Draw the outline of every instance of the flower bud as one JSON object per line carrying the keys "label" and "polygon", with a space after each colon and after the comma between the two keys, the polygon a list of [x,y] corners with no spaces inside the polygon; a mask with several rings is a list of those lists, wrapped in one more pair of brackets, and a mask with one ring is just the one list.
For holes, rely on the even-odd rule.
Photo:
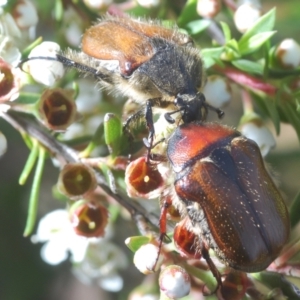
{"label": "flower bud", "polygon": [[73,208],[71,208],[71,215],[70,217],[71,223],[76,233],[81,236],[90,237],[99,237],[104,235],[105,231],[108,221],[108,212],[107,208],[101,205],[88,203],[84,201],[82,203],[81,201],[75,203]]}
{"label": "flower bud", "polygon": [[298,43],[293,39],[284,39],[279,45],[276,50],[275,54],[278,61],[282,67],[287,68],[295,68],[299,66],[300,64],[300,47]]}
{"label": "flower bud", "polygon": [[276,146],[276,142],[271,132],[264,124],[261,119],[254,119],[250,121],[245,123],[242,123],[240,131],[246,137],[255,141],[260,149],[262,156],[264,157],[268,154],[270,150]]}
{"label": "flower bud", "polygon": [[111,0],[83,0],[84,4],[91,9],[98,10],[102,10],[108,8],[108,6],[112,4],[113,1]]}
{"label": "flower bud", "polygon": [[48,89],[43,92],[39,101],[38,113],[38,117],[43,124],[48,128],[55,131],[63,131],[75,121],[77,117],[77,111],[75,102],[73,98],[74,92],[71,90],[67,90],[59,88],[54,89]]}
{"label": "flower bud", "polygon": [[38,22],[38,17],[36,9],[32,2],[27,0],[18,0],[13,8],[12,14],[17,24],[20,29],[28,29],[33,26],[36,26]]}
{"label": "flower bud", "polygon": [[148,8],[156,7],[160,5],[161,1],[159,0],[137,0],[138,4],[143,7]]}
{"label": "flower bud", "polygon": [[254,25],[256,21],[260,18],[261,14],[260,6],[254,3],[246,2],[245,3],[239,6],[235,12],[234,17],[234,21],[237,29],[242,33],[246,32],[246,31]]}
{"label": "flower bud", "polygon": [[211,105],[217,108],[220,108],[224,106],[230,101],[231,97],[231,88],[228,81],[223,77],[217,75],[213,75],[208,77],[207,82],[204,88],[203,93],[205,96],[207,102]]}
{"label": "flower bud", "polygon": [[21,77],[19,71],[19,69],[12,68],[10,65],[0,58],[0,103],[2,103],[15,100],[19,95],[19,91],[21,84]]}
{"label": "flower bud", "polygon": [[92,192],[94,191],[97,186],[97,183],[94,171],[92,168],[87,165],[80,163],[69,163],[64,166],[60,173],[57,186],[60,192],[68,197],[73,200],[77,200],[81,198],[84,198]]}
{"label": "flower bud", "polygon": [[220,12],[221,8],[221,1],[219,0],[198,0],[197,5],[197,13],[201,16],[205,18],[212,18],[214,17]]}
{"label": "flower bud", "polygon": [[179,266],[175,265],[171,265],[167,267],[160,273],[159,280],[159,284],[161,292],[162,292],[168,297],[172,299],[176,299],[181,298],[189,294],[190,292],[191,284],[191,280],[189,275],[186,271],[186,270]]}
{"label": "flower bud", "polygon": [[173,234],[174,243],[176,247],[182,255],[187,257],[190,258],[198,258],[198,260],[201,256],[200,252],[196,249],[199,248],[198,242],[199,244],[199,239],[194,233],[189,230],[188,230],[187,226],[188,218],[184,218],[181,222],[177,223],[174,229],[174,236]]}
{"label": "flower bud", "polygon": [[108,147],[110,153],[113,157],[117,155],[119,153],[122,140],[121,141],[122,135],[122,125],[121,121],[116,115],[111,113],[107,113],[104,118],[104,132],[105,142]]}
{"label": "flower bud", "polygon": [[160,173],[157,169],[156,165],[153,164],[147,161],[146,157],[140,157],[129,164],[126,169],[125,176],[125,182],[127,186],[127,192],[129,196],[134,198],[138,197],[145,198],[149,199],[158,197],[161,191],[164,187],[164,181]]}
{"label": "flower bud", "polygon": [[[52,86],[57,81],[63,77],[64,73],[64,68],[62,63],[54,60],[40,59],[29,60],[26,65],[27,70],[36,82],[38,82],[47,86]],[[52,57],[56,60],[56,54],[60,51],[60,47],[57,43],[51,42],[43,42],[32,50],[29,55],[29,58],[40,57]]]}
{"label": "flower bud", "polygon": [[159,254],[159,247],[151,243],[147,243],[149,244],[142,245],[135,253],[133,261],[135,265],[140,272],[144,274],[149,274],[154,272],[158,270],[161,266],[163,262],[164,258],[160,252]]}

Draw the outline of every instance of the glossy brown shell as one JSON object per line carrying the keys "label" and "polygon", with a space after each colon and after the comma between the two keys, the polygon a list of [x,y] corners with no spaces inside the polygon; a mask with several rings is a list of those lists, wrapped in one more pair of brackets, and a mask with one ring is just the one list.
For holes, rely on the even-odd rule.
{"label": "glossy brown shell", "polygon": [[[196,124],[192,123],[178,127],[170,139],[167,152],[171,164],[176,174],[175,188],[178,196],[186,205],[192,205],[196,208],[189,211],[189,216],[194,226],[200,226],[203,236],[221,259],[234,269],[250,272],[255,272],[263,270],[277,257],[289,237],[289,218],[287,209],[283,199],[277,188],[266,170],[257,144],[251,140],[241,136],[238,132],[230,128],[217,124]],[[204,214],[204,220],[198,219],[199,214],[194,212],[199,204]]]}

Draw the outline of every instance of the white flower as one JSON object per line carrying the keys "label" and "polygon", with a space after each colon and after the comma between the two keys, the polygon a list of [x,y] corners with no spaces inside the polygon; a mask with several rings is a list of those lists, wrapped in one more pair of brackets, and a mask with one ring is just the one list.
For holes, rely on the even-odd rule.
{"label": "white flower", "polygon": [[276,50],[276,54],[277,58],[282,66],[287,67],[295,68],[299,66],[300,62],[300,47],[298,43],[293,39],[284,39],[279,45]]}
{"label": "white flower", "polygon": [[8,63],[16,67],[21,57],[21,53],[15,43],[18,42],[22,36],[20,30],[12,17],[9,13],[5,13],[0,7],[0,57]]}
{"label": "white flower", "polygon": [[137,268],[140,272],[144,274],[148,274],[152,273],[156,271],[160,268],[164,258],[159,251],[159,247],[153,244],[149,243],[144,245],[143,245],[135,252],[134,259],[134,263]]}
{"label": "white flower", "polygon": [[179,266],[175,265],[170,265],[162,271],[159,278],[159,282],[160,290],[168,297],[172,299],[176,299],[181,298],[189,294],[191,286],[191,282],[190,277],[186,270]]}
{"label": "white flower", "polygon": [[249,28],[251,28],[254,24],[259,18],[261,14],[260,6],[255,3],[246,2],[238,7],[234,15],[234,21],[237,29],[242,33],[246,32]]}
{"label": "white flower", "polygon": [[14,38],[21,38],[22,36],[22,34],[15,21],[11,14],[7,13],[5,13],[0,7],[0,35],[6,36]]}
{"label": "white flower", "polygon": [[51,58],[56,59],[56,55],[59,51],[60,47],[57,43],[51,42],[43,42],[32,50],[29,55],[29,58],[37,58],[41,57],[41,59],[36,59],[26,62],[26,64],[28,71],[34,79],[34,80],[47,86],[51,86],[64,75],[64,68],[62,63],[51,59]]}
{"label": "white flower", "polygon": [[89,243],[89,239],[76,235],[72,227],[69,219],[69,215],[67,211],[62,209],[58,209],[48,214],[40,220],[37,231],[37,234],[32,238],[34,242],[45,242],[41,250],[41,255],[43,260],[49,264],[56,265],[67,259],[70,252],[71,256],[71,260],[74,262],[80,262],[84,259]]}
{"label": "white flower", "polygon": [[98,10],[107,8],[110,4],[112,4],[113,1],[111,0],[84,0],[85,5],[90,8],[93,9]]}
{"label": "white flower", "polygon": [[73,269],[74,275],[81,281],[86,284],[90,284],[93,282],[97,282],[99,286],[106,290],[116,292],[122,289],[123,285],[123,280],[119,274],[118,275],[118,270],[126,268],[128,264],[127,258],[120,248],[115,245],[111,243],[105,238],[96,240],[90,243],[85,259],[80,263],[75,265]]}
{"label": "white flower", "polygon": [[220,12],[221,8],[221,4],[220,0],[198,0],[197,5],[197,12],[200,16],[208,18],[212,18],[214,17]]}
{"label": "white flower", "polygon": [[67,211],[62,209],[58,209],[46,215],[39,223],[37,233],[32,239],[33,242],[44,242],[41,252],[42,259],[49,264],[56,265],[69,258],[73,263],[73,272],[77,278],[85,284],[90,284],[95,281],[104,289],[116,292],[122,289],[123,285],[123,278],[118,274],[118,270],[123,269],[129,264],[127,258],[120,248],[108,241],[111,236],[111,228],[109,225],[106,229],[107,235],[102,238],[87,238],[77,235],[74,230],[69,219],[69,215]]}
{"label": "white flower", "polygon": [[223,107],[225,105],[230,101],[231,97],[231,88],[228,82],[225,78],[215,75],[213,75],[208,77],[207,82],[203,90],[203,95],[204,93],[207,102],[211,105],[217,108]]}
{"label": "white flower", "polygon": [[264,157],[268,154],[270,150],[276,146],[276,142],[272,134],[269,129],[262,124],[259,124],[259,122],[250,122],[243,124],[241,128],[241,133],[248,138],[253,140],[257,143],[263,157]]}
{"label": "white flower", "polygon": [[139,5],[147,8],[156,7],[159,5],[160,5],[161,1],[159,0],[137,0],[137,1]]}
{"label": "white flower", "polygon": [[19,28],[23,29],[27,29],[38,24],[38,17],[36,9],[32,2],[27,0],[23,0],[18,2],[17,2],[14,8],[13,13],[14,18]]}

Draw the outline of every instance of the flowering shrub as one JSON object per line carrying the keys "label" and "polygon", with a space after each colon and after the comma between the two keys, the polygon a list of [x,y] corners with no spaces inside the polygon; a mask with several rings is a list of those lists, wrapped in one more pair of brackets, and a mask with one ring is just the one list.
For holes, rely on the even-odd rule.
{"label": "flowering shrub", "polygon": [[[100,63],[96,61],[93,68],[87,70],[90,58],[85,57],[86,68],[75,67],[82,54],[76,54],[84,31],[105,13],[117,16],[129,14],[135,17],[160,18],[164,22],[176,23],[182,32],[191,35],[199,49],[206,71],[205,82],[202,91],[209,105],[225,111],[224,123],[236,127],[244,136],[255,141],[265,158],[276,145],[275,135],[279,134],[283,123],[291,124],[300,141],[299,95],[300,53],[299,42],[289,37],[275,44],[273,39],[276,35],[276,7],[267,10],[263,1],[198,0],[178,1],[141,0],[135,1],[57,1],[43,6],[40,1],[12,0],[0,5],[0,118],[21,134],[30,152],[19,182],[29,186],[28,179],[36,164],[29,200],[24,236],[32,236],[32,242],[43,243],[40,256],[47,264],[56,265],[66,260],[71,261],[73,274],[86,285],[96,284],[107,291],[124,292],[125,270],[131,257],[129,249],[134,253],[134,263],[140,271],[149,277],[142,283],[135,282],[136,288],[127,292],[129,298],[177,299],[186,296],[192,299],[229,299],[299,299],[299,231],[296,226],[300,218],[299,209],[300,197],[296,196],[293,202],[288,199],[291,223],[291,240],[276,260],[263,272],[251,274],[236,272],[220,262],[212,251],[203,258],[197,245],[203,241],[193,230],[193,222],[186,218],[189,207],[172,203],[176,195],[173,188],[174,178],[166,152],[169,137],[181,122],[181,110],[171,109],[168,118],[164,116],[165,110],[153,110],[154,114],[144,120],[146,99],[141,107],[129,99],[103,91],[99,76]],[[45,192],[41,193],[42,175],[47,173],[44,162],[51,159],[57,170],[57,183],[52,190],[52,194],[64,208],[48,212],[39,217],[38,208]],[[129,226],[134,222],[141,235],[128,236],[125,249],[115,244],[119,221]],[[0,132],[0,154],[4,159],[10,143],[10,137]],[[120,72],[122,57],[120,61],[107,63],[110,72]],[[215,267],[222,276],[222,286],[218,286],[212,272]],[[243,107],[242,113],[232,112],[235,106]],[[214,112],[208,112],[208,121],[214,118]],[[155,133],[153,137],[147,131],[153,126]],[[58,55],[72,57],[68,62]],[[47,36],[51,36],[51,41],[41,41]],[[132,67],[124,62],[126,71]],[[233,120],[227,119],[227,115],[234,116]],[[125,122],[132,117],[133,123]],[[92,72],[95,78],[86,75]],[[124,47],[123,51],[131,51]]]}

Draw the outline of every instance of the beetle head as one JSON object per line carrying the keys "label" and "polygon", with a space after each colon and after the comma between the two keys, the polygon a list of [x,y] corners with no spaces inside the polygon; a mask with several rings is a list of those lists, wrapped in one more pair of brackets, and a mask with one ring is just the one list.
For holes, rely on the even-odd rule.
{"label": "beetle head", "polygon": [[176,110],[165,114],[165,119],[170,123],[174,123],[175,121],[171,115],[178,112],[181,112],[181,118],[184,123],[189,123],[195,121],[205,121],[208,113],[208,109],[212,110],[217,113],[218,117],[221,118],[223,117],[224,113],[223,111],[210,105],[206,102],[205,97],[200,91],[196,95],[184,94],[178,94],[173,103],[179,108]]}

